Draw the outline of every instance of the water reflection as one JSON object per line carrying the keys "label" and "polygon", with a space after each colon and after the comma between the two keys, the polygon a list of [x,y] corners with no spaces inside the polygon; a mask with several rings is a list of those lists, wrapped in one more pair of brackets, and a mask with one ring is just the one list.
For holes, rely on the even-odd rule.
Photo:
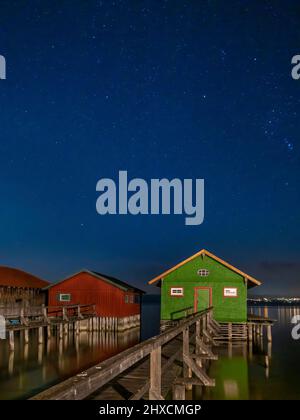
{"label": "water reflection", "polygon": [[[300,307],[269,307],[269,317],[277,321],[273,327],[273,343],[268,342],[265,335],[253,332],[253,341],[248,343],[223,343],[213,350],[219,355],[219,361],[207,362],[209,375],[216,380],[216,387],[208,388],[196,386],[188,393],[187,398],[202,399],[300,399],[300,365],[298,359],[300,352],[300,340],[293,340],[291,336],[291,318],[296,315],[300,315]],[[25,398],[35,393],[109,357],[139,342],[140,336],[139,328],[122,333],[82,332],[78,336],[71,330],[60,340],[56,335],[47,340],[47,332],[43,344],[38,345],[38,338],[36,332],[30,332],[29,343],[26,344],[26,337],[22,334],[16,336],[15,351],[10,353],[7,342],[0,340],[0,399],[8,399]],[[142,338],[146,339],[158,333],[159,329],[159,304],[151,302],[143,307],[142,318]],[[260,308],[261,314],[264,314],[264,308]]]}
{"label": "water reflection", "polygon": [[30,331],[29,338],[29,343],[25,344],[24,336],[24,332],[16,333],[15,346],[15,351],[9,351],[9,347],[6,340],[0,340],[0,399],[9,399],[26,398],[53,384],[58,382],[116,354],[121,351],[138,343],[140,338],[140,328],[133,329],[122,333],[104,332],[86,332],[84,331],[77,335],[71,331],[67,332],[61,340],[58,335],[52,334],[50,338],[46,337],[44,343],[38,344],[37,330]]}
{"label": "water reflection", "polygon": [[[269,317],[277,321],[273,327],[273,342],[268,342],[265,336],[257,332],[253,334],[253,342],[243,343],[224,343],[214,349],[219,356],[219,360],[210,364],[208,371],[210,376],[216,379],[216,386],[212,388],[206,388],[202,391],[195,389],[193,397],[199,399],[300,399],[300,388],[299,381],[300,369],[298,359],[300,352],[300,340],[293,340],[291,336],[291,318],[295,315],[300,315],[300,307],[281,307],[269,307]],[[255,313],[264,313],[264,307],[256,308]]]}

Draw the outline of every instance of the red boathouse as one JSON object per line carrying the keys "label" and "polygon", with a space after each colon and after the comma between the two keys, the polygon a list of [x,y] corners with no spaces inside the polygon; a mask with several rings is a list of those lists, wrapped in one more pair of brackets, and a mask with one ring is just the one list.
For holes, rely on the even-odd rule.
{"label": "red boathouse", "polygon": [[44,289],[48,292],[48,306],[54,306],[77,305],[95,305],[96,317],[101,319],[105,319],[105,324],[109,325],[112,323],[117,324],[119,330],[139,325],[140,324],[141,296],[144,292],[141,290],[113,277],[85,269],[59,282],[50,285]]}

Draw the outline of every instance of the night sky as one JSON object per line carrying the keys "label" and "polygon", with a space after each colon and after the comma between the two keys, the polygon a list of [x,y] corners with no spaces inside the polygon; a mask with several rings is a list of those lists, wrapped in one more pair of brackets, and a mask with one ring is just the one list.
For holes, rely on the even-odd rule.
{"label": "night sky", "polygon": [[[156,1],[0,0],[0,52],[7,60],[7,80],[0,80],[0,195],[0,264],[21,268],[51,281],[60,279],[84,267],[119,277],[151,292],[157,292],[156,287],[144,287],[146,282],[159,273],[204,247],[262,281],[265,285],[257,289],[255,293],[300,295],[300,197],[299,192],[300,170],[300,82],[291,78],[291,58],[300,52],[300,1],[204,1],[162,0]],[[201,226],[185,226],[183,216],[101,216],[96,213],[96,182],[103,177],[117,179],[118,170],[127,170],[129,178],[205,178],[205,220]]]}

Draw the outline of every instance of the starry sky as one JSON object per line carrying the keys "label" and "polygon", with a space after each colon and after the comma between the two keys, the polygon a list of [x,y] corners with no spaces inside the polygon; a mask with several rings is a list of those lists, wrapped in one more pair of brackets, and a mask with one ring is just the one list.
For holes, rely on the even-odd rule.
{"label": "starry sky", "polygon": [[[0,80],[0,264],[21,268],[51,281],[60,279],[84,267],[119,277],[153,293],[157,288],[145,287],[146,282],[159,273],[204,247],[265,283],[252,293],[300,295],[300,197],[299,192],[300,170],[300,82],[291,78],[291,57],[300,53],[300,5],[298,0],[273,1],[143,0],[88,1],[70,0],[2,0],[0,8],[0,52],[7,60],[7,80]],[[185,226],[183,216],[101,216],[96,213],[96,182],[103,177],[117,179],[118,170],[127,170],[129,178],[205,178],[205,220],[201,226]]]}

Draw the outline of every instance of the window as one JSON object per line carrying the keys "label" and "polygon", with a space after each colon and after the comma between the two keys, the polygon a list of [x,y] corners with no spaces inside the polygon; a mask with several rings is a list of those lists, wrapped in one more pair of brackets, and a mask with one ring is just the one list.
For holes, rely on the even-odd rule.
{"label": "window", "polygon": [[137,293],[135,296],[134,294],[134,303],[136,304],[140,304],[140,297]]}
{"label": "window", "polygon": [[134,295],[130,295],[130,303],[134,303]]}
{"label": "window", "polygon": [[170,290],[170,295],[173,296],[184,296],[184,291],[183,287],[172,287]]}
{"label": "window", "polygon": [[237,288],[233,288],[227,287],[223,289],[223,296],[226,297],[238,297],[238,295]]}
{"label": "window", "polygon": [[127,295],[125,295],[125,303],[129,303],[129,296]]}
{"label": "window", "polygon": [[209,270],[205,269],[199,269],[197,272],[198,275],[204,277],[208,276],[209,274]]}
{"label": "window", "polygon": [[61,302],[70,302],[71,300],[71,294],[62,294],[62,293],[58,295],[58,300]]}

